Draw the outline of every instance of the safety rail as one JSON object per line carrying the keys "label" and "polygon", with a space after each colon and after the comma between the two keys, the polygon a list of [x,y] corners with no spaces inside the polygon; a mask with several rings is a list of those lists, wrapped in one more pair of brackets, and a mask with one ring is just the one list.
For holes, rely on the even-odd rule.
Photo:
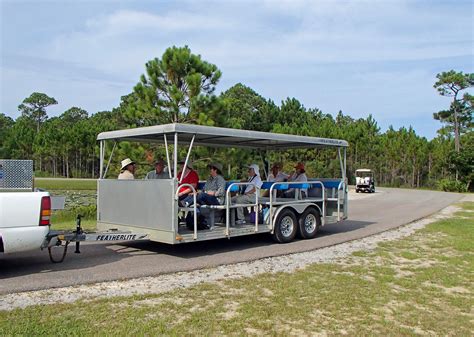
{"label": "safety rail", "polygon": [[[245,207],[254,207],[255,217],[255,232],[258,232],[258,210],[259,200],[260,188],[249,182],[236,182],[229,185],[226,190],[226,196],[225,200],[226,204],[226,228],[225,235],[228,236],[230,235],[230,208]],[[254,185],[256,190],[255,195],[255,199],[256,197],[255,203],[251,204],[237,204],[231,205],[231,199],[230,194],[233,188],[237,186],[238,187],[243,186],[247,186],[250,185]]]}
{"label": "safety rail", "polygon": [[[321,202],[321,220],[323,225],[326,217],[326,187],[323,181],[309,181],[307,182],[264,182],[261,188],[256,187],[255,198],[255,203],[243,204],[232,204],[230,193],[238,191],[241,186],[254,185],[250,182],[233,182],[227,185],[226,190],[225,204],[221,206],[213,206],[217,209],[225,209],[226,213],[226,224],[225,235],[230,237],[230,224],[231,220],[230,211],[238,207],[253,207],[255,214],[255,232],[258,232],[259,218],[259,197],[261,189],[269,189],[269,221],[268,228],[273,231],[274,225],[274,217],[275,207],[277,206],[311,202]],[[309,197],[302,198],[300,194],[295,191],[295,198],[290,198],[286,201],[278,200],[274,191],[281,190],[287,190],[293,188],[299,190],[314,188],[314,187],[321,188],[321,198]],[[175,194],[175,199],[178,200],[178,191],[183,187],[188,187],[192,190],[193,196],[193,201],[192,210],[194,213],[194,224],[193,239],[196,240],[198,235],[197,226],[197,193],[195,188],[190,184],[181,184]],[[341,203],[341,195],[338,191],[344,191],[346,187],[345,181],[340,181],[337,188],[338,193],[337,202],[337,221],[340,221]]]}
{"label": "safety rail", "polygon": [[[196,190],[193,185],[187,183],[179,185],[175,193],[175,200],[179,200],[178,194],[179,194],[180,189],[184,187],[188,187],[191,188],[193,195],[193,202],[194,220],[194,224],[193,239],[197,241],[197,208],[196,201],[197,195]],[[178,223],[178,227],[179,229],[179,225]]]}
{"label": "safety rail", "polygon": [[[269,219],[269,226],[273,234],[274,222],[274,213],[274,203],[273,201],[274,195],[273,191],[276,190],[288,189],[291,185],[294,188],[302,189],[306,189],[310,187],[314,184],[318,184],[321,185],[322,193],[321,200],[316,199],[291,199],[286,202],[279,202],[279,205],[291,204],[298,203],[302,203],[310,201],[316,201],[314,202],[322,201],[322,222],[324,223],[326,212],[325,201],[325,191],[324,184],[320,181],[312,181],[310,182],[276,182],[271,185],[269,195],[270,199]],[[295,191],[295,198],[297,195]]]}
{"label": "safety rail", "polygon": [[[325,189],[332,191],[332,193],[328,192],[326,195],[325,201],[337,201],[337,221],[341,221],[341,209],[342,201],[347,202],[347,196],[346,191],[347,185],[345,181],[339,179],[335,181],[331,180],[321,180],[323,184]],[[332,197],[327,195],[328,193],[333,195]],[[313,182],[312,180],[307,182]],[[313,180],[318,182],[319,180]],[[337,191],[337,197],[335,195]],[[341,191],[344,193],[339,193]]]}
{"label": "safety rail", "polygon": [[[337,207],[337,221],[340,221],[340,211],[341,197],[339,193],[341,190],[344,192],[343,194],[344,198],[345,199],[345,188],[346,185],[344,181],[342,179],[338,186],[338,190]],[[344,203],[346,202],[346,199],[345,201],[344,199]]]}

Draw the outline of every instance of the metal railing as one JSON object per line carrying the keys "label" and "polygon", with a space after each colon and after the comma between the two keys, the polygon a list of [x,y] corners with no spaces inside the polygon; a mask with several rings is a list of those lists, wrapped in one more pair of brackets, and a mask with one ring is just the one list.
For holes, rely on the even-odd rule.
{"label": "metal railing", "polygon": [[[188,187],[192,190],[193,196],[193,204],[194,220],[194,224],[193,239],[196,240],[197,238],[197,207],[196,202],[197,194],[195,189],[193,185],[185,183],[178,186],[176,191],[175,194],[175,200],[179,201],[179,197],[178,196],[180,189],[184,187]],[[179,219],[178,222],[178,227],[175,232],[178,232],[179,226]]]}
{"label": "metal railing", "polygon": [[[226,194],[226,198],[225,202],[226,206],[226,228],[225,235],[228,236],[230,235],[230,208],[245,207],[254,207],[255,217],[255,232],[258,232],[258,204],[259,200],[260,188],[256,186],[251,182],[236,182],[231,184],[227,187]],[[231,205],[231,199],[230,195],[233,186],[248,186],[250,185],[254,185],[255,190],[255,203],[247,204],[237,204]]]}
{"label": "metal railing", "polygon": [[[322,220],[323,224],[326,215],[325,194],[325,189],[324,184],[320,181],[312,181],[310,182],[276,182],[271,185],[269,194],[270,196],[269,224],[269,228],[273,234],[274,224],[274,203],[273,199],[275,199],[273,191],[278,189],[279,190],[283,190],[278,186],[288,186],[288,187],[292,185],[297,186],[299,185],[311,187],[314,183],[315,184],[321,185],[322,194],[320,199],[313,199],[315,198],[308,199],[292,199],[287,201],[281,202],[283,201],[278,202],[279,205],[289,205],[297,203],[302,203],[310,201],[316,202],[321,201],[322,203]],[[299,195],[297,193],[295,190],[295,198]],[[300,188],[297,190],[306,189],[306,187]]]}
{"label": "metal railing", "polygon": [[[341,181],[338,186],[337,192],[338,196],[337,201],[337,221],[340,221],[340,211],[341,201],[341,197],[339,193],[339,191],[341,191],[342,189],[344,198],[345,200],[345,192],[346,194],[345,187],[346,185],[344,181],[341,180]],[[344,203],[346,202],[344,199]]]}
{"label": "metal railing", "polygon": [[[269,222],[268,227],[273,233],[275,207],[282,205],[289,205],[297,203],[316,202],[321,202],[321,220],[323,225],[326,217],[326,191],[323,181],[311,181],[309,182],[275,182],[270,186],[269,195]],[[245,186],[254,185],[250,182],[233,182],[226,189],[225,205],[226,217],[226,224],[225,235],[230,237],[230,224],[231,220],[230,211],[238,207],[253,207],[255,215],[255,232],[258,232],[259,218],[259,197],[261,189],[255,186],[255,202],[246,204],[232,204],[231,192],[234,187],[239,186]],[[174,199],[179,200],[178,194],[180,189],[184,187],[188,187],[192,190],[193,196],[194,227],[193,234],[193,239],[197,240],[197,209],[196,200],[197,196],[196,189],[190,184],[183,184],[177,187]],[[276,190],[288,190],[292,186],[304,186],[299,188],[295,188],[295,199],[288,198],[288,201],[276,201]],[[306,197],[305,199],[301,198],[300,190],[315,187],[316,184],[321,187],[321,198]],[[337,190],[338,195],[337,202],[337,220],[340,221],[341,203],[341,196],[338,191],[344,191],[342,195],[344,198],[346,185],[344,181],[340,181]],[[281,188],[281,186],[287,186],[287,188]]]}

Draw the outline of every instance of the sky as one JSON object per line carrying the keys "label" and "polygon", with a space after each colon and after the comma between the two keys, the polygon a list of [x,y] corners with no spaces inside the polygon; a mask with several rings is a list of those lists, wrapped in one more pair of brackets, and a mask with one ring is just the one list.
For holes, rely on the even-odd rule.
{"label": "sky", "polygon": [[239,83],[248,86],[264,97],[272,100],[279,105],[288,97],[295,97],[307,108],[316,108],[335,116],[339,110],[355,118],[365,118],[371,114],[384,132],[391,125],[396,128],[412,126],[419,135],[432,139],[442,124],[432,118],[433,113],[449,107],[450,98],[440,96],[433,87],[439,72],[452,70],[474,73],[474,2],[461,0],[431,1],[386,0],[356,1],[285,0],[239,1],[200,1],[30,0],[0,0],[1,23],[0,112],[15,119],[19,116],[18,105],[33,92],[43,92],[56,99],[58,104],[48,108],[48,116],[56,116],[73,106],[81,107],[91,114],[99,111],[110,110],[119,105],[120,97],[130,93],[144,71],[146,62],[156,57],[160,58],[168,47],[188,45],[192,52],[218,67],[223,74],[216,88],[217,94]]}

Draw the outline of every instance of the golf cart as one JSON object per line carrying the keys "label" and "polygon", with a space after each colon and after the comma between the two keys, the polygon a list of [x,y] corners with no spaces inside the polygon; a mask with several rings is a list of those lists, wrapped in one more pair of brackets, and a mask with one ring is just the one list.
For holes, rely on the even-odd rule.
{"label": "golf cart", "polygon": [[356,193],[359,193],[361,191],[372,193],[375,193],[374,176],[372,170],[368,169],[359,169],[355,171],[356,181]]}

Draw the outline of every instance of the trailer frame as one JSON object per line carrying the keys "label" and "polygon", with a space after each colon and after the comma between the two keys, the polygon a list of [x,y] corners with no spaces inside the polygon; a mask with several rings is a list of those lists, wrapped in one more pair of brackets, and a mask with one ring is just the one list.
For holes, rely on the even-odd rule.
{"label": "trailer frame", "polygon": [[[295,214],[297,221],[293,226],[299,226],[302,221],[301,217],[309,208],[320,215],[320,225],[341,221],[348,217],[348,209],[346,165],[346,150],[348,143],[344,140],[302,136],[175,123],[100,133],[97,138],[100,144],[100,176],[98,180],[97,225],[99,230],[113,230],[127,232],[141,231],[148,234],[149,240],[171,244],[175,244],[224,238],[260,233],[270,233],[274,236],[279,224],[275,222],[283,210],[288,209]],[[189,162],[193,146],[229,147],[259,150],[266,155],[271,151],[298,149],[336,148],[339,160],[341,177],[336,179],[320,178],[304,183],[276,183],[266,186],[270,191],[270,198],[259,198],[260,190],[257,191],[256,203],[237,205],[230,203],[230,193],[235,186],[245,185],[245,183],[231,182],[227,187],[225,204],[213,207],[200,207],[212,213],[226,212],[225,221],[207,230],[197,231],[197,219],[194,215],[194,229],[190,231],[183,228],[178,219],[178,212],[196,212],[196,202],[192,208],[179,207],[177,195],[178,187],[178,146],[187,146],[185,165]],[[157,143],[165,146],[170,179],[151,180],[125,180],[107,179],[107,174],[116,146],[119,141]],[[259,222],[258,215],[253,225],[237,226],[232,221],[232,210],[237,207],[245,207],[252,208],[257,216],[262,208],[270,208],[269,215],[265,221]],[[305,189],[310,192],[304,199],[295,193],[295,199],[282,200],[274,196],[274,191],[288,189],[290,185],[298,191]],[[107,162],[105,157],[107,142],[113,142],[113,147]],[[168,142],[169,137],[173,139],[172,144]]]}

